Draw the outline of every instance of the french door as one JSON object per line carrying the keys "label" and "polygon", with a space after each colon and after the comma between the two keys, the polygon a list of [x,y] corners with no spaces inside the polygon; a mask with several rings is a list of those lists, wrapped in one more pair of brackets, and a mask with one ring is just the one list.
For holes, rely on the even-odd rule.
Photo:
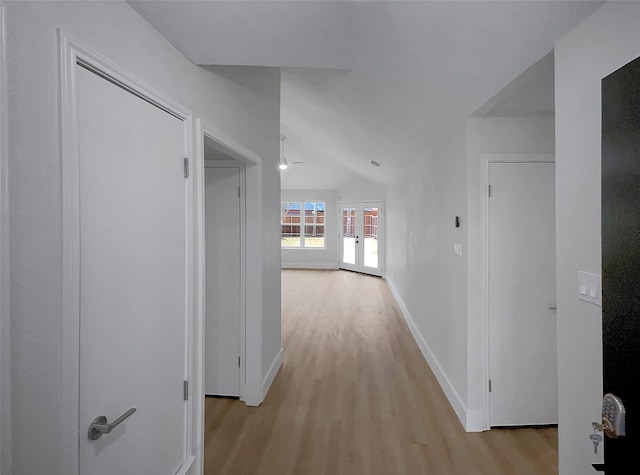
{"label": "french door", "polygon": [[339,206],[340,232],[340,268],[378,276],[382,276],[383,264],[383,237],[384,227],[382,201],[373,201],[371,202],[341,202]]}

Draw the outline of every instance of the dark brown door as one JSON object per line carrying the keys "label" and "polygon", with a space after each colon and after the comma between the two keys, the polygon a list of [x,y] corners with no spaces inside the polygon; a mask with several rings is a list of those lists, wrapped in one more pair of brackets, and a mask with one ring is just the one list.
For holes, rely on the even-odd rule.
{"label": "dark brown door", "polygon": [[602,83],[602,244],[604,393],[612,393],[621,399],[626,409],[626,436],[615,439],[605,437],[605,472],[609,475],[640,473],[640,377],[640,57],[604,79]]}

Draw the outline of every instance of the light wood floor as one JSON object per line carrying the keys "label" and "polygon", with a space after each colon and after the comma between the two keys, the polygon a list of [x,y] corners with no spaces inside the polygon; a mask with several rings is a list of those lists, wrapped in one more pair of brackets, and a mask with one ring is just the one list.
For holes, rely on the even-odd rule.
{"label": "light wood floor", "polygon": [[284,362],[262,406],[251,408],[236,400],[206,398],[205,475],[316,475],[433,474],[442,475],[557,474],[557,432],[555,428],[533,429],[496,429],[482,433],[466,434],[415,343],[384,280],[344,271],[325,271],[287,270],[282,273]]}

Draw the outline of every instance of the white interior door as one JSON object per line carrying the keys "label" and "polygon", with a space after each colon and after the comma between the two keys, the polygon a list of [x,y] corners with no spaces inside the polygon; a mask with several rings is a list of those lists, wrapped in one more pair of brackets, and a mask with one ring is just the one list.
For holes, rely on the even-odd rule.
{"label": "white interior door", "polygon": [[557,382],[555,262],[555,163],[489,163],[489,182],[492,187],[489,200],[489,294],[490,356],[490,422],[491,426],[557,424]]}
{"label": "white interior door", "polygon": [[[79,462],[81,475],[174,475],[182,468],[186,460],[187,404],[183,396],[183,383],[186,378],[187,367],[186,181],[183,174],[183,163],[185,138],[183,121],[91,72],[77,66],[77,93],[80,201],[80,286]],[[89,440],[89,427],[97,416],[105,416],[109,424],[125,414],[130,414],[123,422],[96,440]]]}
{"label": "white interior door", "polygon": [[205,395],[240,396],[240,341],[241,255],[240,248],[241,232],[240,209],[240,168],[231,168],[207,167],[205,171],[206,290],[205,353]]}
{"label": "white interior door", "polygon": [[384,227],[383,222],[383,213],[382,202],[341,202],[339,206],[340,232],[340,268],[378,276],[382,276],[383,238]]}

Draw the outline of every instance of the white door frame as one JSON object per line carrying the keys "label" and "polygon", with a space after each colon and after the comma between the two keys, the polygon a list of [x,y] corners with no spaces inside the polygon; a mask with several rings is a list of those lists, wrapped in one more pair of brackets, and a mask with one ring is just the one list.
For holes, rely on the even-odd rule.
{"label": "white door frame", "polygon": [[481,154],[481,192],[482,238],[482,253],[481,257],[482,267],[482,294],[483,298],[482,313],[482,351],[481,360],[483,377],[482,382],[483,407],[484,413],[480,418],[483,422],[483,430],[490,430],[490,405],[489,382],[490,369],[489,362],[490,351],[489,328],[489,278],[490,274],[489,263],[489,196],[488,192],[489,182],[489,166],[493,163],[555,163],[555,158],[553,154]]}
{"label": "white door frame", "polygon": [[[184,125],[184,157],[192,157],[192,119],[191,112],[164,96],[153,88],[125,71],[109,60],[83,45],[64,32],[58,30],[60,58],[61,114],[63,235],[62,244],[63,283],[62,305],[63,309],[62,374],[63,393],[61,433],[63,437],[63,472],[70,475],[79,474],[79,423],[80,326],[80,226],[79,203],[80,196],[77,112],[76,69],[79,64],[182,120]],[[193,231],[194,227],[193,202],[193,179],[188,179],[185,192],[187,212],[186,234],[187,258],[186,306],[187,322],[187,372],[191,386],[201,386],[202,375],[197,369],[200,355],[195,352],[198,326],[196,320],[203,316],[194,314],[192,277],[194,272]],[[203,430],[194,423],[203,417],[197,415],[202,411],[202,396],[193,390],[187,405],[186,450],[187,459],[178,475],[186,474],[201,452],[201,446],[197,442],[200,438],[196,432]]]}
{"label": "white door frame", "polygon": [[[263,402],[262,351],[262,164],[263,159],[203,120],[197,119],[196,124],[197,161],[194,167],[196,206],[195,204],[197,245],[195,246],[197,269],[196,287],[197,291],[196,302],[200,313],[204,316],[205,296],[205,268],[204,229],[205,223],[204,196],[204,139],[205,135],[216,143],[217,147],[227,155],[244,164],[244,193],[241,193],[241,213],[244,213],[242,235],[252,237],[241,242],[242,277],[241,294],[241,312],[244,318],[244,324],[241,330],[241,374],[240,397],[248,406],[258,406]],[[201,349],[202,362],[204,362],[204,332],[202,326],[198,343]],[[200,394],[204,395],[204,386],[198,389]],[[204,325],[204,318],[198,320]]]}
{"label": "white door frame", "polygon": [[9,302],[9,223],[8,200],[8,136],[7,132],[8,122],[8,95],[6,45],[6,8],[4,0],[0,4],[0,261],[2,265],[0,269],[0,429],[0,473],[12,473],[11,452],[11,388]]}
{"label": "white door frame", "polygon": [[[240,291],[239,314],[239,333],[238,335],[239,341],[240,365],[239,370],[239,399],[246,402],[245,394],[246,390],[246,308],[246,212],[246,177],[245,171],[246,167],[243,161],[233,160],[212,160],[204,162],[204,168],[231,168],[238,169],[240,193],[239,200],[240,241],[239,245],[240,253]],[[203,139],[205,135],[209,137],[207,133],[203,133]],[[206,206],[204,210],[206,221]],[[207,351],[203,345],[203,352]],[[204,362],[208,363],[205,357]],[[204,270],[206,277],[206,267]],[[206,307],[204,310],[206,316]],[[206,293],[204,296],[206,301]]]}
{"label": "white door frame", "polygon": [[[385,249],[386,243],[385,239],[386,231],[385,207],[383,199],[374,199],[372,200],[346,200],[338,201],[338,209],[337,213],[338,217],[338,232],[339,236],[338,251],[338,268],[340,268],[343,256],[343,217],[342,212],[343,208],[343,204],[352,204],[361,205],[366,204],[379,203],[379,216],[381,216],[382,225],[378,227],[382,228],[382,238],[380,239],[378,251],[380,277],[384,276],[385,261],[386,255]],[[365,273],[369,275],[378,275]]]}

